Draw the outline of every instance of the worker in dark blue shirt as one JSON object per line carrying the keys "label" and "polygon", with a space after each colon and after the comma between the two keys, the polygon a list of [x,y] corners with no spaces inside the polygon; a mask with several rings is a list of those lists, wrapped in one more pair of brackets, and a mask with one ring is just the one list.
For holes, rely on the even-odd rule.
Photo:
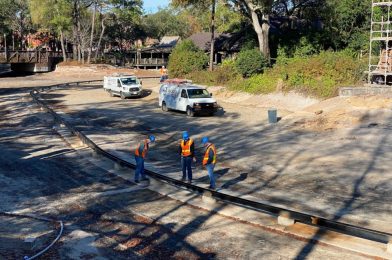
{"label": "worker in dark blue shirt", "polygon": [[205,148],[205,155],[204,155],[202,164],[206,167],[210,180],[210,184],[209,188],[211,189],[215,189],[216,185],[214,175],[214,169],[216,162],[217,153],[216,150],[215,145],[210,142],[209,141],[208,137],[203,137],[202,139],[202,143]]}
{"label": "worker in dark blue shirt", "polygon": [[141,181],[139,180],[140,176],[142,181],[149,179],[145,176],[144,169],[144,161],[146,157],[150,147],[150,143],[151,143],[155,142],[155,137],[156,136],[150,135],[148,139],[146,139],[139,143],[134,153],[136,163],[135,176],[135,182],[138,183]]}
{"label": "worker in dark blue shirt", "polygon": [[196,159],[194,153],[194,143],[193,139],[190,138],[188,132],[184,131],[182,136],[182,140],[180,141],[179,150],[179,154],[181,155],[182,175],[182,181],[185,181],[187,176],[185,175],[188,175],[188,182],[191,183],[192,181],[192,161],[196,163]]}

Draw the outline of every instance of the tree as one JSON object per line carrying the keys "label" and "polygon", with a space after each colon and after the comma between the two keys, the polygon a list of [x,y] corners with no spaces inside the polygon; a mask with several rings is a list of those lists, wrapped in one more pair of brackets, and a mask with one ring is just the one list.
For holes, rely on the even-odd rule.
{"label": "tree", "polygon": [[177,44],[170,56],[168,67],[169,72],[171,77],[178,77],[185,76],[193,71],[197,71],[201,70],[205,67],[208,62],[208,58],[206,54],[201,50],[197,48],[194,43],[190,40],[185,40]]}
{"label": "tree", "polygon": [[161,9],[157,12],[152,14],[146,15],[143,19],[143,23],[144,29],[147,35],[151,37],[160,39],[166,35],[174,35],[172,36],[178,35],[184,38],[188,37],[190,34],[190,26],[185,16],[184,18],[179,11],[173,8],[164,8],[166,9]]}
{"label": "tree", "polygon": [[12,31],[13,35],[16,35],[21,41],[23,46],[23,40],[28,31],[31,29],[31,23],[27,0],[0,0],[0,17],[1,19],[0,24],[3,23],[5,27],[1,28],[3,32],[4,33]]}
{"label": "tree", "polygon": [[60,39],[63,56],[64,61],[67,61],[67,57],[65,45],[64,41],[64,37],[65,31],[69,30],[71,23],[71,6],[67,0],[29,0],[29,7],[32,18],[33,23],[47,29],[56,31],[60,35]]}

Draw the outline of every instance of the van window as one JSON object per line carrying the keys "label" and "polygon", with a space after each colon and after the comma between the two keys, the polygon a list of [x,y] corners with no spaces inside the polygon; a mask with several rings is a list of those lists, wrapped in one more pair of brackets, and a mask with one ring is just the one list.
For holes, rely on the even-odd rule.
{"label": "van window", "polygon": [[210,98],[210,96],[209,92],[205,89],[188,89],[188,94],[190,99],[195,98]]}
{"label": "van window", "polygon": [[120,89],[121,87],[121,83],[119,79],[117,81],[117,85]]}
{"label": "van window", "polygon": [[121,81],[124,85],[129,85],[136,84],[138,83],[136,79],[137,78],[122,78]]}
{"label": "van window", "polygon": [[187,98],[187,94],[185,89],[183,89],[181,93],[181,97],[183,98]]}

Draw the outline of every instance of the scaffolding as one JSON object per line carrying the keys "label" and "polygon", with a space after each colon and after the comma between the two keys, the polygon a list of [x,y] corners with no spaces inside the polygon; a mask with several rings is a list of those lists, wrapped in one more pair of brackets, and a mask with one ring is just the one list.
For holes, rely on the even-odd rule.
{"label": "scaffolding", "polygon": [[370,33],[369,65],[368,76],[368,83],[384,84],[384,85],[392,83],[392,22],[391,11],[392,1],[378,0],[372,0],[371,24]]}

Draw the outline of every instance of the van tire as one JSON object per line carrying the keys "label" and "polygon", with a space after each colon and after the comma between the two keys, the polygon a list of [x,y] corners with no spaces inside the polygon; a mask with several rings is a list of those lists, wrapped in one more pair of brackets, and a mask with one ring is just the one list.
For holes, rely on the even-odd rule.
{"label": "van tire", "polygon": [[186,112],[188,117],[189,116],[190,117],[194,117],[195,114],[191,107],[188,106]]}
{"label": "van tire", "polygon": [[162,102],[162,108],[161,106],[162,110],[162,111],[167,112],[168,110],[167,106],[165,102]]}
{"label": "van tire", "polygon": [[124,99],[126,98],[124,94],[122,93],[124,92],[120,92],[120,95],[121,99],[125,100]]}

